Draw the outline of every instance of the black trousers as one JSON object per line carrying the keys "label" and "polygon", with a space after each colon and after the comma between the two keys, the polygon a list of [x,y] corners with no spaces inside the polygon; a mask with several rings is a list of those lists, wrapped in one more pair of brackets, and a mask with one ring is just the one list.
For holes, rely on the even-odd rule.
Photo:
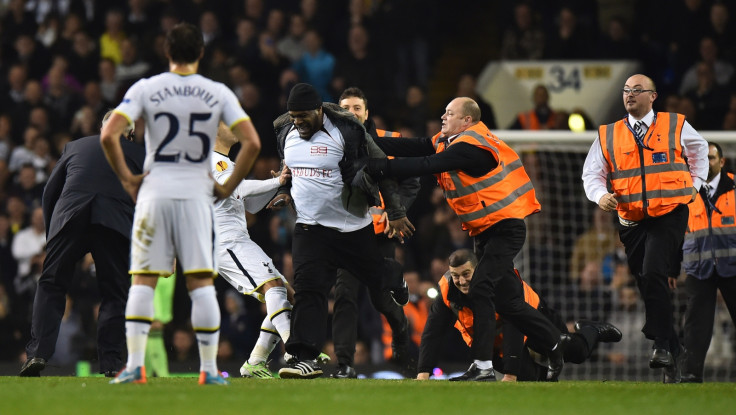
{"label": "black trousers", "polygon": [[512,324],[529,337],[530,345],[545,353],[550,351],[558,343],[561,332],[544,315],[524,301],[523,288],[515,274],[513,260],[524,244],[526,235],[526,225],[522,219],[509,219],[498,222],[475,238],[475,253],[480,258],[470,284],[469,297],[474,317],[474,329],[471,353],[474,360],[492,360],[495,334],[495,316],[496,312],[506,321]]}
{"label": "black trousers", "polygon": [[724,278],[714,273],[709,279],[701,280],[691,276],[687,276],[685,286],[689,296],[684,326],[684,340],[687,353],[685,372],[703,378],[705,358],[710,345],[713,332],[717,295],[717,290],[720,290],[734,324],[736,324],[736,277]]}
{"label": "black trousers", "polygon": [[[357,340],[357,333],[359,313],[358,300],[359,291],[365,289],[357,279],[345,269],[338,269],[335,287],[335,300],[333,308],[332,327],[332,335],[335,352],[339,364],[352,366],[354,361],[355,347]],[[401,307],[396,304],[388,291],[371,289],[368,291],[372,304],[379,312],[385,316],[388,323],[392,330],[394,344],[408,344],[409,339],[408,326],[408,321]],[[383,235],[375,235],[381,254],[386,262],[395,262],[395,243]],[[390,266],[401,266],[395,263]]]}
{"label": "black trousers", "polygon": [[130,277],[128,273],[129,262],[130,240],[116,231],[100,225],[89,225],[89,212],[84,212],[66,224],[60,232],[47,242],[47,254],[33,304],[31,339],[26,347],[27,357],[39,357],[49,360],[54,353],[60,326],[65,309],[66,295],[72,282],[76,264],[86,254],[91,252],[95,262],[99,292],[101,298],[97,326],[97,342],[100,373],[119,370],[123,365],[123,354],[126,349],[125,324],[124,312],[130,285]]}
{"label": "black trousers", "polygon": [[689,211],[687,205],[680,205],[669,213],[659,217],[643,219],[637,226],[620,228],[619,236],[624,245],[630,270],[635,277],[645,306],[646,320],[642,331],[646,337],[660,344],[668,341],[670,351],[676,356],[680,353],[680,347],[678,337],[674,327],[673,308],[667,278],[676,276],[673,271],[680,269],[682,245],[687,224]]}
{"label": "black trousers", "polygon": [[285,346],[287,352],[301,359],[315,359],[323,347],[327,332],[327,321],[328,313],[327,296],[335,282],[337,269],[342,267],[373,291],[383,291],[390,281],[400,277],[398,268],[390,269],[379,248],[372,224],[362,229],[352,232],[340,232],[323,226],[296,224],[293,237],[292,253],[293,257],[295,301],[291,315],[291,335]]}
{"label": "black trousers", "polygon": [[[493,365],[502,373],[516,374],[518,381],[546,381],[548,368],[537,363],[524,342],[523,335],[513,324],[502,324],[503,350],[521,350],[518,356],[512,355],[501,355],[495,350]],[[569,333],[566,324],[560,314],[548,306],[544,299],[540,298],[540,303],[537,309],[561,332],[569,335],[570,339],[564,351],[563,357],[564,361],[578,364],[582,363],[589,358],[598,343],[597,329],[590,327],[583,327],[579,332]]]}

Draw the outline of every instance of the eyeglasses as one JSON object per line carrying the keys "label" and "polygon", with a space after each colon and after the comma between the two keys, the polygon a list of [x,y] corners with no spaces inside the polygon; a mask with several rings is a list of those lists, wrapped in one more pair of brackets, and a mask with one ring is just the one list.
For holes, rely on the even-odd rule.
{"label": "eyeglasses", "polygon": [[634,96],[638,96],[639,95],[643,92],[655,92],[654,90],[650,89],[638,89],[624,88],[623,87],[622,92],[625,96],[630,94]]}

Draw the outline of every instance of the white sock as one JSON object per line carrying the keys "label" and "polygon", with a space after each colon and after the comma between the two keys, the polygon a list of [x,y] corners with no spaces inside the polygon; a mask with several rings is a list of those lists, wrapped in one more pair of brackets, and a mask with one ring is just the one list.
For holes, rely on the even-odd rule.
{"label": "white sock", "polygon": [[288,339],[290,334],[291,314],[291,304],[287,298],[287,291],[286,287],[272,287],[266,291],[265,296],[266,307],[268,316],[284,342],[285,344]]}
{"label": "white sock", "polygon": [[279,335],[270,320],[268,316],[266,316],[263,321],[258,339],[247,362],[253,365],[267,361],[268,357],[278,343],[280,339]]}
{"label": "white sock", "polygon": [[475,365],[476,363],[477,368],[482,370],[491,369],[493,368],[492,361],[490,360],[486,361],[478,360],[474,360]]}
{"label": "white sock", "polygon": [[154,289],[145,285],[132,285],[130,289],[125,311],[126,320],[125,324],[128,353],[127,368],[132,369],[144,365],[145,353],[148,336],[151,325],[154,315]]}
{"label": "white sock", "polygon": [[220,311],[216,296],[216,292],[214,286],[204,286],[189,292],[192,303],[191,318],[192,325],[197,339],[200,358],[200,370],[208,373],[213,376],[218,374],[216,359],[219,343],[219,333],[221,318]]}

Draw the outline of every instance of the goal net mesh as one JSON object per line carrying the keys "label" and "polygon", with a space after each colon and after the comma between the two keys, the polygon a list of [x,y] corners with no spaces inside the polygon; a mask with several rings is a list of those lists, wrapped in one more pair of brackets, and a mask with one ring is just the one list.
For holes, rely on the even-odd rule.
{"label": "goal net mesh", "polygon": [[[527,241],[515,264],[525,278],[570,327],[578,319],[609,321],[621,330],[624,337],[620,343],[600,344],[589,361],[581,365],[566,364],[563,375],[565,379],[595,379],[661,381],[663,372],[647,368],[652,345],[641,332],[644,322],[644,306],[633,278],[630,274],[614,223],[616,214],[604,212],[586,198],[581,177],[583,164],[595,136],[593,132],[578,134],[562,132],[526,132],[504,131],[497,134],[519,153],[535,187],[543,211],[527,219]],[[735,330],[723,300],[718,299],[713,336],[706,360],[705,381],[736,381],[736,369],[734,356]],[[672,294],[676,323],[681,337],[687,297],[684,287],[684,276],[680,276],[680,289]],[[736,157],[736,133],[721,132],[703,135],[707,139],[722,144],[725,158]]]}

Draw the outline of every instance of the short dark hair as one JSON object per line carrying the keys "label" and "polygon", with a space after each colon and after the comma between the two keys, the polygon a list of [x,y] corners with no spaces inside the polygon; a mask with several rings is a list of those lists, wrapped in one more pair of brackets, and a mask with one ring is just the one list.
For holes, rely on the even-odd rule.
{"label": "short dark hair", "polygon": [[368,102],[366,97],[362,90],[356,87],[350,87],[345,89],[339,98],[338,103],[344,99],[355,97],[363,100],[366,108],[368,107]]}
{"label": "short dark hair", "polygon": [[204,46],[204,42],[202,34],[198,27],[189,23],[179,23],[172,28],[166,36],[165,47],[166,52],[170,60],[177,63],[193,63],[200,59]]}
{"label": "short dark hair", "polygon": [[469,261],[471,265],[474,269],[478,262],[477,256],[473,252],[468,249],[461,249],[452,253],[449,258],[449,267],[458,267],[463,265]]}
{"label": "short dark hair", "polygon": [[713,146],[717,149],[717,153],[719,158],[723,158],[723,156],[722,147],[717,143],[710,141],[708,143],[709,146]]}

